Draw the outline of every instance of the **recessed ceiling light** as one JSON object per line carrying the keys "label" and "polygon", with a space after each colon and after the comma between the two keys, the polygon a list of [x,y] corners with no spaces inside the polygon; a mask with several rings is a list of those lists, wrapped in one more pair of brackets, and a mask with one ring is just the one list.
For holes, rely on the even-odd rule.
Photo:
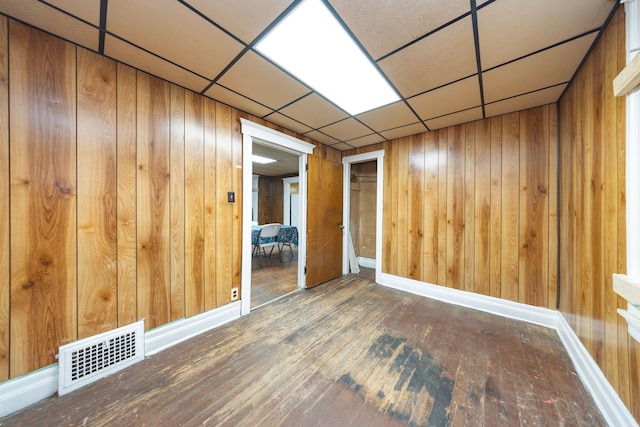
{"label": "recessed ceiling light", "polygon": [[253,156],[252,154],[252,162],[262,164],[267,164],[271,163],[276,162],[276,160],[260,156],[254,154]]}
{"label": "recessed ceiling light", "polygon": [[292,11],[256,45],[256,49],[316,91],[352,115],[358,114],[399,100],[399,96],[359,47],[321,0],[305,0]]}

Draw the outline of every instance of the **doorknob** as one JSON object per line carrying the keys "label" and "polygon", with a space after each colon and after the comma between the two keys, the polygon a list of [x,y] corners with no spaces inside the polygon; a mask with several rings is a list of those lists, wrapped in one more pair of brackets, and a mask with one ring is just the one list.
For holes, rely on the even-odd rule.
{"label": "doorknob", "polygon": [[340,224],[339,227],[340,229],[344,229],[345,228],[344,225]]}

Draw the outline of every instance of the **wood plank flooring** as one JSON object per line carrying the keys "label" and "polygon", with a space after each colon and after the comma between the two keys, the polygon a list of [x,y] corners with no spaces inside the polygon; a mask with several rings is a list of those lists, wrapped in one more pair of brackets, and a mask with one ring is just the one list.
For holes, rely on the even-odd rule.
{"label": "wood plank flooring", "polygon": [[549,425],[598,426],[607,425],[579,380],[557,334],[553,330],[423,298],[374,284],[372,271],[364,269],[362,274],[346,276],[313,289],[299,291],[266,305],[239,320],[164,351],[124,371],[62,397],[52,397],[0,421],[0,426],[65,425],[190,426],[205,425],[228,426],[480,426]]}
{"label": "wood plank flooring", "polygon": [[296,290],[297,288],[297,272],[298,252],[297,247],[292,247],[291,251],[285,246],[281,257],[276,247],[270,258],[264,259],[262,268],[257,256],[252,257],[251,292],[251,308],[253,309]]}

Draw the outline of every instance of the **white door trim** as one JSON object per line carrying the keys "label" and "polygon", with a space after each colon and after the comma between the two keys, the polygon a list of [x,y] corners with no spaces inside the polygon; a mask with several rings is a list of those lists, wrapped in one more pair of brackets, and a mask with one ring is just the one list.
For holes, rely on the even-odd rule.
{"label": "white door trim", "polygon": [[347,235],[350,231],[350,185],[351,165],[353,164],[376,160],[377,161],[376,202],[376,240],[375,273],[376,282],[378,282],[382,271],[382,235],[383,213],[383,198],[384,166],[383,162],[384,156],[384,149],[350,156],[344,156],[342,160],[343,166],[343,251],[342,274],[349,274],[348,245]]}
{"label": "white door trim", "polygon": [[307,209],[307,177],[306,173],[307,155],[312,153],[315,146],[311,144],[293,137],[242,118],[240,118],[243,137],[243,182],[242,201],[243,205],[242,212],[242,264],[241,287],[241,315],[249,314],[251,308],[250,304],[251,296],[251,220],[252,169],[252,146],[255,138],[258,143],[299,155],[300,197],[300,222],[298,242],[298,287],[305,287],[306,235]]}

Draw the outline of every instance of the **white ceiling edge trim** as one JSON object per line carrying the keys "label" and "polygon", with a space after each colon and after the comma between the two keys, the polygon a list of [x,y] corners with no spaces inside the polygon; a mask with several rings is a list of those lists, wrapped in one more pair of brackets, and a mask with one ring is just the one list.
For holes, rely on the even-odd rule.
{"label": "white ceiling edge trim", "polygon": [[240,118],[242,128],[241,130],[243,134],[263,140],[277,143],[284,150],[290,150],[295,154],[305,153],[306,154],[312,154],[315,147],[315,145],[306,142],[278,131],[242,118]]}

